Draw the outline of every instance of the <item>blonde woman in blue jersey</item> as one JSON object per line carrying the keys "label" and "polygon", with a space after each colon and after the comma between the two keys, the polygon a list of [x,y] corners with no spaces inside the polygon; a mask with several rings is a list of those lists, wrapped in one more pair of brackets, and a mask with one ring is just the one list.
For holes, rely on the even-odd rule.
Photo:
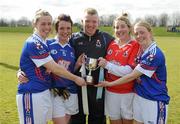
{"label": "blonde woman in blue jersey", "polygon": [[113,86],[118,84],[122,84],[129,81],[136,79],[134,88],[135,92],[135,97],[133,103],[133,117],[135,121],[135,124],[166,124],[167,116],[167,106],[169,102],[170,98],[168,95],[167,85],[166,87],[167,79],[166,68],[165,57],[163,53],[157,45],[153,38],[152,30],[150,25],[146,22],[144,21],[140,21],[135,24],[134,29],[135,36],[137,40],[141,47],[142,51],[138,58],[137,59],[138,64],[133,71],[129,74],[128,74],[123,77],[111,82],[104,81],[104,82],[98,84],[97,86],[101,86],[108,87]]}
{"label": "blonde woman in blue jersey", "polygon": [[49,53],[50,52],[47,46],[46,39],[50,33],[51,32],[52,24],[52,16],[47,11],[39,9],[35,14],[35,16],[33,22],[34,29],[35,29],[33,34],[25,41],[20,60],[20,69],[25,73],[28,78],[28,82],[26,83],[22,83],[18,84],[18,92],[16,98],[19,116],[20,122],[20,124],[46,124],[48,120],[52,118],[52,103],[51,94],[49,90],[51,88],[52,82],[51,77],[49,72],[51,72],[59,76],[61,76],[70,80],[72,80],[76,83],[80,85],[86,85],[85,80],[71,73],[64,68],[65,67],[60,66],[54,61]]}

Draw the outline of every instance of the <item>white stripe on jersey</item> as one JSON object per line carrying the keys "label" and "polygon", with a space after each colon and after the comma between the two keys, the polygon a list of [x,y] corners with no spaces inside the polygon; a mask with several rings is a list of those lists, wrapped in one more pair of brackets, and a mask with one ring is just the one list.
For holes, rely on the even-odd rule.
{"label": "white stripe on jersey", "polygon": [[139,71],[145,75],[151,78],[153,74],[155,71],[146,70],[139,65],[141,64],[139,64],[134,68]]}
{"label": "white stripe on jersey", "polygon": [[37,65],[35,66],[39,67],[52,60],[53,60],[51,56],[49,54],[49,56],[43,59],[32,59],[32,61]]}

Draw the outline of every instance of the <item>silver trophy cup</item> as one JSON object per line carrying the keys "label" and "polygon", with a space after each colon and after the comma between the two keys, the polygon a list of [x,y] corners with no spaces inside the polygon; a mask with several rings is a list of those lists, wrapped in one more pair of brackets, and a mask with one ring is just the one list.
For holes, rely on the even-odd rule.
{"label": "silver trophy cup", "polygon": [[94,81],[93,77],[91,76],[91,72],[97,69],[98,67],[98,60],[94,58],[90,58],[88,56],[85,60],[85,66],[88,71],[89,69],[89,72],[87,76],[86,77],[86,81],[89,85],[93,85],[93,81]]}

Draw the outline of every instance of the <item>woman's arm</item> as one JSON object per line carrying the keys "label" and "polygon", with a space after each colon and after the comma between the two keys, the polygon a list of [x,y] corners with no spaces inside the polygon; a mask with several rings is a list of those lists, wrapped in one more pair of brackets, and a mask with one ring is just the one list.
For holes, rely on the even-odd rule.
{"label": "woman's arm", "polygon": [[45,68],[49,70],[53,73],[61,77],[74,81],[77,85],[81,86],[86,85],[86,83],[84,79],[80,77],[75,75],[68,71],[62,66],[58,65],[54,60],[52,60],[48,62],[43,65]]}
{"label": "woman's arm", "polygon": [[123,66],[114,64],[109,62],[105,59],[101,57],[100,56],[98,65],[108,70],[108,72],[114,75],[119,76],[123,76],[132,72],[132,68],[128,65]]}
{"label": "woman's arm", "polygon": [[[56,64],[54,60],[52,60],[48,62],[43,65],[45,68],[49,70],[53,73],[61,77],[67,78],[68,79],[74,81],[77,85],[82,86],[86,85],[86,83],[84,79],[71,73],[64,68],[64,67],[57,64],[57,62]],[[17,74],[18,80],[20,83],[26,83],[28,82],[28,78],[26,77],[24,72],[20,70],[19,70]]]}
{"label": "woman's arm", "polygon": [[131,72],[131,73],[124,76],[123,77],[116,80],[112,82],[104,81],[100,83],[99,83],[95,86],[100,87],[109,87],[117,85],[126,83],[131,81],[141,76],[142,74],[144,74],[139,71],[135,69]]}
{"label": "woman's arm", "polygon": [[105,67],[105,69],[107,69],[109,73],[113,74],[117,76],[121,76],[121,77],[132,72],[133,71],[131,67],[129,65],[121,66],[123,65],[118,65],[108,62],[107,63]]}

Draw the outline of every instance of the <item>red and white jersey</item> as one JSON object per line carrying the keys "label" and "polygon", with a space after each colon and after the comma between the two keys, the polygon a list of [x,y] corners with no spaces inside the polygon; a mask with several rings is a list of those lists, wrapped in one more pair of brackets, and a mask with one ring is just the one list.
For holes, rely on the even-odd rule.
{"label": "red and white jersey", "polygon": [[[132,40],[127,43],[121,46],[117,43],[116,42],[112,42],[109,46],[107,52],[106,57],[105,57],[107,61],[116,65],[120,66],[124,66],[128,65],[133,69],[134,69],[137,63],[136,62],[137,55],[139,51],[139,45],[136,40]],[[107,90],[112,92],[119,93],[126,93],[133,92],[134,82],[135,81],[133,81],[123,84],[110,87],[107,87]],[[113,74],[107,71],[106,74],[105,79],[110,82],[111,82],[120,78],[120,76],[113,75]]]}

